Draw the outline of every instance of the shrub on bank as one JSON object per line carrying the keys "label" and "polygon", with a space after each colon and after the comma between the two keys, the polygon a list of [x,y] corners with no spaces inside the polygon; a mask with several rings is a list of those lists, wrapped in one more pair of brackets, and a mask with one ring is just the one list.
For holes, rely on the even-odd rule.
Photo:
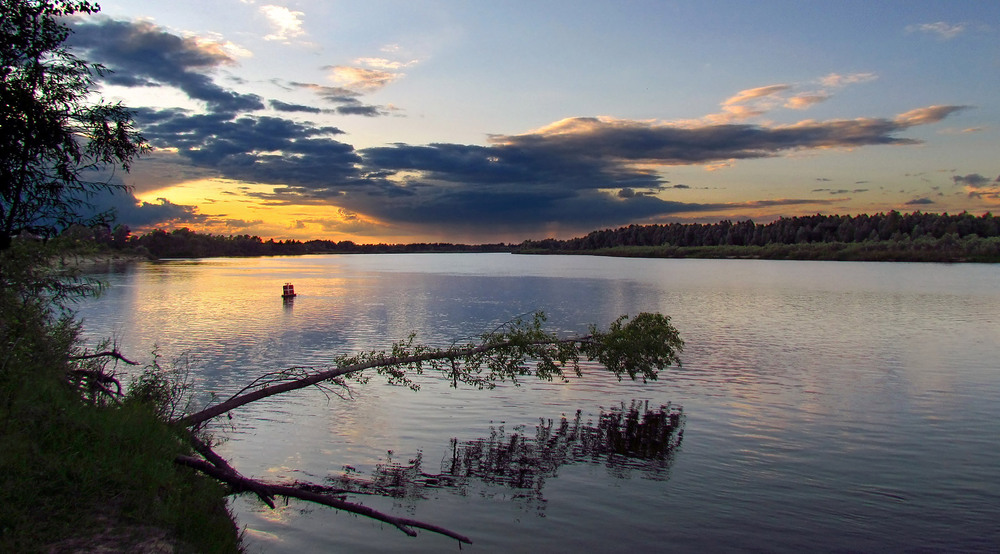
{"label": "shrub on bank", "polygon": [[[45,551],[148,550],[164,544],[183,552],[238,552],[239,536],[225,503],[225,489],[218,483],[172,463],[176,455],[188,452],[182,429],[171,426],[160,415],[163,395],[124,394],[119,400],[82,388],[67,377],[80,370],[109,372],[113,368],[107,359],[73,359],[81,354],[78,344],[79,326],[62,306],[71,298],[89,290],[86,284],[56,275],[34,248],[19,245],[0,253],[0,429],[0,529],[0,552]],[[160,371],[155,365],[143,371]]]}

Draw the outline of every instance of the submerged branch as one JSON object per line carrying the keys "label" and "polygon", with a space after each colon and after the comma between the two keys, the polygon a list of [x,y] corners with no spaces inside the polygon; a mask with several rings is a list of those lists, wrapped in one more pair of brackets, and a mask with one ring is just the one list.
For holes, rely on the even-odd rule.
{"label": "submerged branch", "polygon": [[519,318],[481,336],[479,342],[443,349],[414,344],[412,334],[407,341],[397,342],[389,351],[375,351],[338,359],[334,368],[311,373],[301,366],[270,373],[255,380],[228,399],[174,421],[187,429],[189,441],[202,458],[180,455],[174,462],[193,468],[229,485],[235,493],[252,492],[273,509],[275,495],[310,501],[389,523],[410,536],[416,536],[415,528],[437,533],[471,544],[469,538],[444,528],[412,519],[396,517],[344,499],[343,495],[357,491],[317,491],[316,486],[271,484],[244,477],[196,435],[203,423],[244,405],[279,394],[329,382],[345,387],[342,378],[349,376],[365,383],[364,370],[375,370],[391,384],[401,384],[417,389],[408,370],[420,375],[425,366],[444,372],[455,387],[459,382],[482,388],[493,388],[498,382],[509,381],[517,385],[519,377],[530,375],[547,380],[562,376],[567,366],[580,376],[580,356],[597,361],[620,379],[627,374],[631,379],[656,380],[659,371],[670,365],[680,365],[679,354],[684,344],[668,317],[653,313],[641,313],[631,320],[626,315],[616,319],[605,332],[592,327],[590,334],[571,338],[561,338],[541,328],[546,316],[538,311],[529,323]]}
{"label": "submerged branch", "polygon": [[416,536],[417,532],[412,528],[417,528],[444,535],[467,544],[473,543],[470,538],[442,527],[413,519],[396,517],[363,505],[351,502],[331,495],[314,492],[293,486],[266,483],[245,477],[234,471],[228,472],[202,459],[184,455],[175,457],[175,462],[198,470],[229,485],[237,492],[255,492],[259,497],[263,493],[269,497],[280,496],[308,501],[364,516],[391,524],[410,536]]}

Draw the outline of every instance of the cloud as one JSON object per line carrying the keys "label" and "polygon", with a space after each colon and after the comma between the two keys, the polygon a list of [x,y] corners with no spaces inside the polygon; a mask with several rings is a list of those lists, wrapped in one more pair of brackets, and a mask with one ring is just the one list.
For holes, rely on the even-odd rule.
{"label": "cloud", "polygon": [[848,85],[868,82],[877,79],[877,74],[869,72],[860,72],[844,75],[835,73],[831,73],[819,79],[819,83],[824,87],[831,88],[842,88]]}
{"label": "cloud", "polygon": [[263,220],[224,219],[222,222],[226,227],[237,229],[250,229],[264,223]]}
{"label": "cloud", "polygon": [[395,61],[384,58],[367,57],[365,58],[359,58],[355,63],[375,69],[388,70],[398,70],[408,66],[416,64],[418,60],[412,60],[405,62]]}
{"label": "cloud", "polygon": [[920,198],[913,199],[904,203],[906,205],[928,205],[936,203],[927,197],[922,197]]}
{"label": "cloud", "polygon": [[868,72],[860,72],[843,75],[835,73],[831,73],[810,83],[790,84],[776,84],[747,89],[739,92],[721,103],[722,112],[708,115],[692,124],[706,123],[730,123],[739,122],[763,115],[779,107],[795,110],[803,110],[830,99],[834,92],[849,85],[867,82],[876,79],[878,75]]}
{"label": "cloud", "polygon": [[354,165],[360,161],[352,146],[332,139],[343,132],[337,127],[320,127],[276,117],[242,116],[234,119],[218,114],[191,114],[179,109],[155,110],[137,110],[137,121],[141,124],[144,134],[153,146],[175,150],[180,158],[197,167],[214,169],[219,176],[257,183],[273,183],[296,182],[300,180],[318,180],[323,183],[355,179],[357,172]]}
{"label": "cloud", "polygon": [[364,104],[358,99],[363,93],[344,87],[333,87],[312,83],[290,82],[288,86],[311,91],[327,102],[338,106],[332,111],[342,115],[360,115],[372,117],[390,114],[390,108],[381,106]]}
{"label": "cloud", "polygon": [[[401,143],[358,150],[342,140],[344,132],[338,127],[286,119],[284,114],[385,116],[391,108],[364,104],[360,99],[401,77],[400,70],[415,62],[394,62],[387,58],[361,58],[352,66],[328,66],[336,85],[271,81],[288,92],[299,90],[313,92],[325,107],[271,98],[269,115],[252,113],[265,107],[260,96],[239,94],[215,84],[208,74],[237,60],[234,55],[217,43],[181,37],[148,23],[101,20],[77,25],[79,46],[88,50],[88,56],[118,70],[122,84],[172,86],[207,104],[206,114],[177,108],[137,108],[136,121],[160,158],[157,174],[163,174],[168,162],[203,177],[215,177],[272,186],[269,192],[256,189],[246,195],[266,204],[314,204],[357,215],[364,226],[425,224],[447,229],[516,229],[520,234],[543,224],[585,230],[598,226],[653,220],[674,214],[832,203],[840,199],[775,199],[733,204],[680,203],[658,197],[668,188],[685,189],[687,185],[669,185],[660,171],[669,166],[727,167],[743,160],[778,157],[805,150],[919,143],[900,134],[913,126],[939,122],[964,106],[927,106],[889,118],[805,120],[785,125],[743,123],[746,119],[782,106],[803,108],[825,99],[832,88],[871,78],[862,74],[826,76],[827,90],[802,91],[799,85],[777,84],[743,90],[722,103],[723,113],[689,122],[636,121],[603,117],[571,117],[523,134],[490,136],[485,144],[436,143],[417,145]],[[194,221],[201,217],[193,207],[162,202],[152,204],[128,202],[121,209],[165,220]]]}
{"label": "cloud", "polygon": [[936,105],[923,108],[919,108],[904,113],[897,116],[894,121],[902,128],[939,122],[949,115],[969,108],[969,106],[940,106]]}
{"label": "cloud", "polygon": [[329,66],[330,78],[339,85],[349,90],[365,93],[373,92],[383,88],[398,78],[400,74],[379,69],[372,69],[349,66]]}
{"label": "cloud", "polygon": [[728,106],[745,103],[751,100],[772,96],[790,89],[791,85],[781,84],[773,85],[754,88],[741,91],[732,97],[723,102],[722,106]]}
{"label": "cloud", "polygon": [[299,11],[292,11],[285,7],[272,5],[264,5],[259,8],[260,11],[270,23],[273,29],[273,32],[263,37],[265,41],[276,41],[287,42],[291,39],[299,37],[306,33],[302,28],[304,13]]}
{"label": "cloud", "polygon": [[324,112],[324,110],[316,107],[297,104],[292,104],[273,99],[269,101],[269,103],[272,109],[283,112],[298,112],[318,114]]}
{"label": "cloud", "polygon": [[[140,111],[140,120],[155,146],[176,149],[178,156],[197,166],[214,170],[220,177],[276,185],[271,193],[256,193],[256,198],[273,203],[332,203],[344,209],[395,224],[430,224],[452,228],[490,225],[522,229],[542,223],[580,226],[609,225],[679,213],[733,208],[728,204],[694,204],[666,201],[655,195],[668,186],[656,167],[707,164],[778,156],[798,150],[876,145],[905,145],[919,142],[896,134],[912,126],[940,121],[957,107],[935,106],[906,113],[894,119],[864,118],[849,120],[807,121],[781,126],[735,124],[691,126],[607,118],[569,118],[521,135],[493,135],[487,145],[436,143],[425,145],[397,144],[358,150],[333,138],[343,131],[273,117],[247,116],[231,119],[211,114],[190,114],[180,110]],[[836,199],[762,200],[744,207],[832,202]],[[294,105],[277,105],[290,110]]]}
{"label": "cloud", "polygon": [[783,105],[787,108],[798,110],[806,109],[814,105],[827,100],[830,96],[826,94],[803,94],[789,98]]}
{"label": "cloud", "polygon": [[967,25],[963,23],[954,24],[938,21],[940,22],[927,23],[916,25],[910,25],[906,27],[907,32],[913,33],[916,32],[932,34],[943,40],[949,40],[966,31]]}
{"label": "cloud", "polygon": [[[991,184],[991,180],[977,173],[965,175],[956,175],[952,177],[953,180],[956,185],[961,185],[972,188],[981,188]],[[1000,182],[1000,177],[999,177],[992,183],[996,183]]]}
{"label": "cloud", "polygon": [[339,86],[354,93],[371,93],[381,89],[404,76],[399,70],[418,63],[418,60],[401,61],[380,57],[363,57],[355,60],[354,65],[338,65],[328,66],[323,69],[330,70],[330,79]]}
{"label": "cloud", "polygon": [[[705,125],[698,127],[605,118],[568,118],[523,135],[493,135],[488,145],[435,143],[427,145],[398,144],[360,150],[358,170],[350,181],[337,182],[316,177],[285,181],[287,186],[275,190],[270,200],[292,203],[308,198],[321,198],[385,221],[460,226],[490,225],[521,226],[539,222],[588,225],[607,225],[676,213],[728,209],[732,205],[679,203],[659,199],[655,193],[666,188],[666,183],[652,166],[689,165],[778,156],[790,151],[821,148],[916,144],[916,140],[895,136],[910,125],[934,122],[936,117],[910,117],[901,124],[891,119],[864,118],[852,120],[807,121],[785,126],[737,125]],[[755,208],[795,204],[818,204],[840,201],[836,199],[782,199],[743,204]],[[946,117],[948,109],[936,109],[937,117]]]}
{"label": "cloud", "polygon": [[264,107],[259,95],[240,94],[217,85],[206,73],[224,65],[234,65],[236,61],[223,44],[194,38],[183,38],[145,21],[121,21],[104,18],[96,18],[88,21],[77,20],[69,42],[72,46],[84,50],[87,58],[104,64],[114,72],[105,77],[108,83],[126,86],[175,86],[193,99],[205,101],[210,111],[232,113],[257,110]]}
{"label": "cloud", "polygon": [[208,218],[198,212],[198,208],[194,206],[176,204],[164,198],[158,198],[156,202],[146,202],[138,200],[131,192],[113,191],[106,190],[101,192],[94,198],[89,201],[93,204],[92,214],[113,210],[115,214],[115,224],[124,224],[135,230],[179,225],[204,223]]}

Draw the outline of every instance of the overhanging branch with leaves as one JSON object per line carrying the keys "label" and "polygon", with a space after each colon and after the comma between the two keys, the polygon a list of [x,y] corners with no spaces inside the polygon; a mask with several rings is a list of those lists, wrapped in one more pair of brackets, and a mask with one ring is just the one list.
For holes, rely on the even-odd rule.
{"label": "overhanging branch with leaves", "polygon": [[462,542],[472,542],[467,537],[439,526],[390,515],[344,499],[344,493],[317,493],[308,486],[268,483],[242,476],[197,436],[197,431],[212,419],[258,400],[312,386],[346,385],[345,378],[364,384],[373,372],[384,377],[388,383],[419,389],[413,378],[428,369],[442,372],[456,388],[460,383],[488,390],[503,382],[518,384],[519,378],[531,376],[546,380],[564,376],[568,370],[581,377],[580,358],[598,362],[621,380],[625,375],[634,380],[656,380],[660,371],[671,365],[680,365],[679,355],[684,343],[668,317],[657,313],[641,313],[633,318],[621,316],[603,332],[592,325],[587,335],[564,338],[544,329],[545,315],[537,311],[529,321],[519,318],[481,336],[479,341],[448,348],[437,348],[416,344],[413,335],[395,344],[387,351],[371,351],[353,356],[341,356],[331,368],[313,371],[297,368],[292,372],[275,372],[272,377],[260,379],[227,400],[180,418],[175,422],[191,430],[191,444],[202,457],[177,456],[176,463],[201,471],[228,484],[234,492],[252,492],[272,508],[274,496],[284,496],[315,502],[389,523],[410,535],[415,535],[414,528],[420,528],[454,538]]}

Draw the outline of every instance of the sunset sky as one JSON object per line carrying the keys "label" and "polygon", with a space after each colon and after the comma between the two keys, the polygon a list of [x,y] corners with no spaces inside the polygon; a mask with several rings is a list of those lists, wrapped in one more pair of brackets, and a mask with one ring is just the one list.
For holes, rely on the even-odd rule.
{"label": "sunset sky", "polygon": [[641,223],[737,220],[821,213],[857,214],[892,210],[985,213],[1000,203],[1000,2],[744,1],[559,2],[171,0],[107,0],[100,15],[73,20],[70,44],[78,55],[114,70],[101,85],[100,96],[127,103],[154,149],[127,174],[114,175],[135,188],[109,200],[133,231],[184,226],[211,233],[379,242],[441,241],[474,243],[577,236],[596,229]]}

